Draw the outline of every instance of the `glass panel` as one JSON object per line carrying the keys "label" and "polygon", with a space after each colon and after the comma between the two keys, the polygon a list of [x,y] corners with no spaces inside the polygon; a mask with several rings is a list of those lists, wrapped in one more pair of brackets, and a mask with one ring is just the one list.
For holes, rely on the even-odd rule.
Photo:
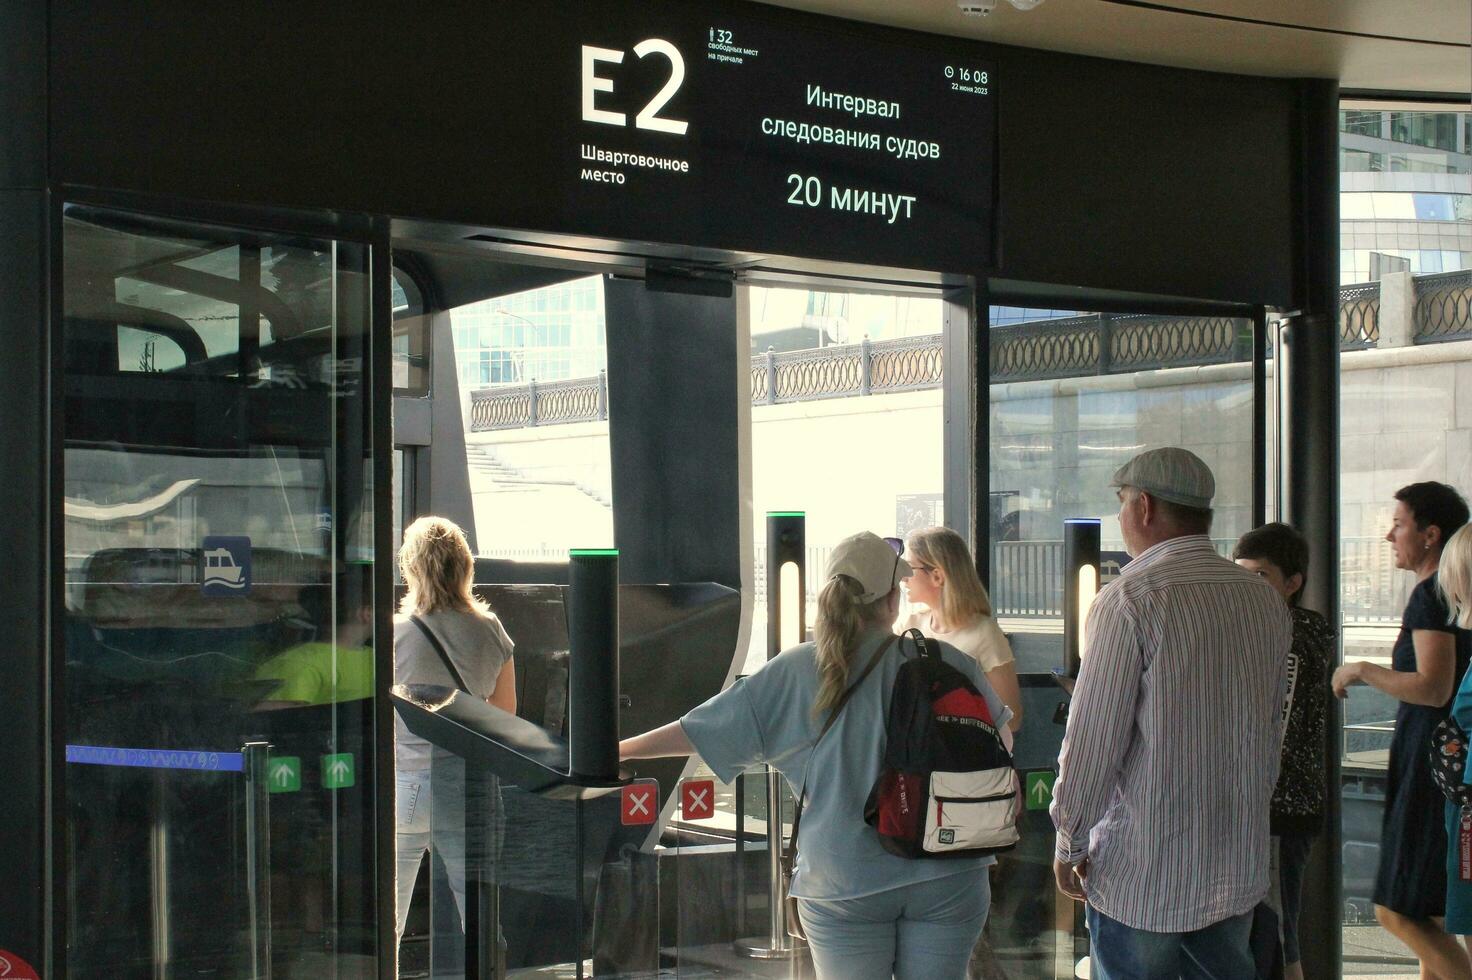
{"label": "glass panel", "polygon": [[[1389,528],[1395,490],[1407,484],[1430,479],[1462,486],[1456,447],[1467,443],[1455,436],[1457,372],[1455,364],[1407,366],[1377,363],[1372,352],[1347,352],[1341,356],[1341,607],[1344,662],[1368,661],[1388,668],[1402,613],[1414,582],[1412,573],[1396,569],[1384,535]],[[1371,898],[1379,858],[1389,748],[1398,702],[1368,686],[1355,686],[1344,704],[1341,798],[1342,811],[1343,949],[1346,975],[1397,966],[1402,973],[1415,971],[1413,953],[1376,923]]]}
{"label": "glass panel", "polygon": [[393,323],[393,387],[397,395],[426,395],[430,389],[430,322],[424,311],[420,290],[411,277],[396,267],[392,275],[391,299]]}
{"label": "glass panel", "polygon": [[63,220],[65,667],[57,688],[65,703],[65,864],[66,974],[78,976],[371,976],[376,974],[371,524],[367,252],[360,246],[178,224],[71,206]]}
{"label": "glass panel", "polygon": [[[730,784],[717,780],[701,766],[680,793],[701,800],[708,784],[715,801],[708,815],[675,813],[665,834],[667,859],[674,858],[670,880],[675,890],[674,921],[663,926],[676,937],[674,967],[678,976],[780,978],[799,980],[814,977],[811,960],[804,952],[791,960],[781,957],[765,959],[747,955],[752,948],[779,948],[792,943],[783,932],[778,943],[773,944],[770,893],[771,870],[767,847],[768,774],[764,768],[747,771]],[[793,810],[791,788],[780,780],[783,839],[791,834]],[[711,846],[713,841],[734,841],[734,845]]]}
{"label": "glass panel", "polygon": [[1412,194],[1417,220],[1422,221],[1449,221],[1454,220],[1452,195],[1444,194],[1428,194],[1419,193]]}
{"label": "glass panel", "polygon": [[562,561],[571,547],[604,547],[613,545],[612,484],[609,443],[604,300],[602,278],[588,277],[485,299],[451,311],[458,378],[469,405],[465,436],[470,485],[477,527],[495,531],[476,536],[479,557],[532,561]]}
{"label": "glass panel", "polygon": [[[1459,393],[1472,377],[1457,359],[1422,346],[1429,359],[1413,367],[1398,360],[1403,351],[1345,350],[1340,355],[1340,565],[1342,654],[1345,662],[1367,661],[1387,667],[1412,582],[1411,573],[1396,569],[1386,540],[1396,490],[1418,481],[1441,481],[1465,491],[1472,476],[1466,413]],[[1341,201],[1346,206],[1370,197],[1377,221],[1347,220],[1368,217],[1360,207],[1342,207],[1341,254],[1349,253],[1354,262],[1341,264],[1341,283],[1362,282],[1406,267],[1417,276],[1399,326],[1386,319],[1398,311],[1392,304],[1377,306],[1379,345],[1428,343],[1425,317],[1435,304],[1442,277],[1467,267],[1464,239],[1472,230],[1472,202],[1465,178],[1422,176],[1437,173],[1466,174],[1472,167],[1465,134],[1472,125],[1472,112],[1382,112],[1386,138],[1375,147],[1402,157],[1407,175],[1344,174]],[[1341,762],[1342,951],[1345,975],[1414,974],[1418,965],[1410,949],[1376,923],[1371,901],[1381,850],[1381,828],[1385,809],[1388,754],[1398,702],[1368,686],[1354,686],[1344,704]],[[1340,149],[1366,149],[1366,140],[1346,125]]]}
{"label": "glass panel", "polygon": [[[1087,314],[991,327],[990,445],[991,597],[999,622],[1011,642],[1024,687],[1025,721],[1018,740],[1017,766],[1027,772],[1054,770],[1064,730],[1063,695],[1049,673],[1065,666],[1063,521],[1089,517],[1101,521],[1101,567],[1106,583],[1118,566],[1128,561],[1117,520],[1119,506],[1109,482],[1115,469],[1142,450],[1172,445],[1190,449],[1204,460],[1217,478],[1211,539],[1219,552],[1229,554],[1237,537],[1252,527],[1252,450],[1251,323],[1243,319]],[[1025,814],[1022,844],[1001,862],[988,932],[1009,977],[1070,977],[1087,949],[1079,906],[1058,896],[1051,874],[1054,837],[1047,813],[1042,808]]]}
{"label": "glass panel", "polygon": [[[413,483],[411,477],[412,455],[414,451],[397,447],[392,454],[393,554],[397,555],[402,542],[403,532],[413,512]],[[396,582],[401,575],[395,561]]]}
{"label": "glass panel", "polygon": [[[806,511],[807,625],[816,622],[815,602],[832,545],[858,530],[899,536],[943,521],[942,302],[937,298],[752,287],[749,294],[752,385],[751,440],[756,596],[745,672],[753,670],[766,660],[766,512]],[[876,466],[852,452],[856,443],[893,448],[895,464]]]}

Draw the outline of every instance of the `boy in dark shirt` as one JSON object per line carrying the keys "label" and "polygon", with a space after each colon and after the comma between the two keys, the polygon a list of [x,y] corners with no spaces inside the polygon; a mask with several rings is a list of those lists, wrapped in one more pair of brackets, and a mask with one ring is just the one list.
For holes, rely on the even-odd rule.
{"label": "boy in dark shirt", "polygon": [[1264,577],[1288,602],[1293,616],[1293,641],[1289,659],[1288,716],[1279,778],[1272,798],[1270,822],[1278,859],[1278,876],[1282,915],[1282,940],[1286,980],[1303,980],[1298,934],[1303,876],[1312,841],[1323,826],[1326,791],[1322,759],[1326,725],[1329,673],[1333,655],[1335,633],[1323,616],[1298,606],[1307,571],[1308,549],[1303,537],[1287,524],[1271,523],[1244,534],[1233,550],[1236,563]]}

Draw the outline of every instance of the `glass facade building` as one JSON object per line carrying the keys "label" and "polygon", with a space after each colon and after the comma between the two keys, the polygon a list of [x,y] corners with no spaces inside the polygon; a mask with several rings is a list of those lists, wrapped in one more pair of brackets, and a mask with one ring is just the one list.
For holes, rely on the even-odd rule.
{"label": "glass facade building", "polygon": [[1385,273],[1406,271],[1417,275],[1463,271],[1472,267],[1472,112],[1402,112],[1346,108],[1340,114],[1341,214],[1340,281],[1344,284],[1378,281]]}
{"label": "glass facade building", "polygon": [[458,379],[463,388],[551,381],[593,376],[607,366],[602,281],[594,276],[469,304],[451,311]]}

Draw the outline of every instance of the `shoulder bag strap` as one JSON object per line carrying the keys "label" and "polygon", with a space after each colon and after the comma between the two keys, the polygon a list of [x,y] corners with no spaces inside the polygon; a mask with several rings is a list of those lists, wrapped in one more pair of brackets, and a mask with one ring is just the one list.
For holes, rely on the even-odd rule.
{"label": "shoulder bag strap", "polygon": [[[815,742],[809,758],[808,768],[818,743],[833,725],[848,701],[867,677],[872,672],[892,643],[898,638],[891,633],[879,646],[857,679],[845,691],[830,713]],[[807,771],[805,771],[804,784],[795,804],[793,830],[788,847],[788,854],[795,853],[800,825],[806,794]]]}
{"label": "shoulder bag strap", "polygon": [[468,693],[472,693],[439,639],[422,619],[416,615],[410,615],[410,619],[422,632],[440,658],[458,688]]}

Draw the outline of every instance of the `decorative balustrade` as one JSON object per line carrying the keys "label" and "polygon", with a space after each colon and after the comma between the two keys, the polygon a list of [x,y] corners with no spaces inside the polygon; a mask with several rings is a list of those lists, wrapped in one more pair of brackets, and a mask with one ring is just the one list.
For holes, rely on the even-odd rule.
{"label": "decorative balustrade", "polygon": [[1417,343],[1425,343],[1472,338],[1472,270],[1445,274],[1416,277],[1417,296],[1414,309],[1414,335]]}
{"label": "decorative balustrade", "polygon": [[1248,359],[1251,352],[1251,321],[1217,317],[1186,317],[1095,314],[994,329],[991,334],[991,377],[994,382],[1030,380],[1132,372],[1177,366],[1223,363]]}
{"label": "decorative balustrade", "polygon": [[1095,315],[1022,324],[993,329],[989,336],[991,376],[994,382],[1049,379],[1097,373],[1096,368],[1100,361],[1102,336]]}
{"label": "decorative balustrade", "polygon": [[[990,381],[998,383],[1116,374],[1182,366],[1242,362],[1251,357],[1251,321],[1220,317],[1093,314],[993,328],[990,333]],[[750,360],[750,396],[753,404],[772,404],[897,392],[939,387],[943,376],[943,348],[940,334],[794,351],[769,351]],[[480,389],[471,391],[471,432],[607,419],[606,374],[591,378]],[[1472,271],[1415,277],[1414,336],[1417,344],[1472,338]],[[1339,331],[1343,351],[1376,347],[1380,338],[1380,283],[1345,286],[1341,291]]]}
{"label": "decorative balustrade", "polygon": [[[1061,620],[1063,600],[1063,541],[1047,540],[993,542],[991,549],[990,597],[996,617],[1015,620]],[[1341,606],[1344,623],[1355,626],[1383,626],[1398,623],[1415,582],[1412,576],[1395,567],[1388,545],[1378,537],[1344,537],[1340,543]],[[814,545],[806,548],[806,601],[813,604],[823,583],[822,574],[831,555],[831,547]],[[565,561],[567,550],[556,548],[525,549],[500,549],[481,553],[483,557],[527,561]],[[757,605],[767,602],[765,546],[758,543],[755,548],[752,585]],[[1235,544],[1234,538],[1213,539],[1214,548],[1225,557]]]}
{"label": "decorative balustrade", "polygon": [[771,404],[937,387],[942,378],[942,348],[939,334],[874,342],[867,339],[857,344],[788,352],[771,351],[752,357],[752,402]]}
{"label": "decorative balustrade", "polygon": [[1374,347],[1379,339],[1380,283],[1374,282],[1345,287],[1341,289],[1338,323],[1340,335],[1341,350],[1356,350]]}
{"label": "decorative balustrade", "polygon": [[[1063,543],[1059,540],[994,542],[991,551],[991,598],[996,617],[1015,619],[1061,619],[1063,604]],[[1399,622],[1415,579],[1395,567],[1390,550],[1381,537],[1345,537],[1340,544],[1342,621],[1355,625],[1381,625]],[[1212,539],[1219,554],[1230,555],[1234,539]]]}
{"label": "decorative balustrade", "polygon": [[534,381],[527,384],[471,390],[471,432],[574,422],[607,420],[607,390],[606,373],[601,370],[596,377],[541,383]]}

